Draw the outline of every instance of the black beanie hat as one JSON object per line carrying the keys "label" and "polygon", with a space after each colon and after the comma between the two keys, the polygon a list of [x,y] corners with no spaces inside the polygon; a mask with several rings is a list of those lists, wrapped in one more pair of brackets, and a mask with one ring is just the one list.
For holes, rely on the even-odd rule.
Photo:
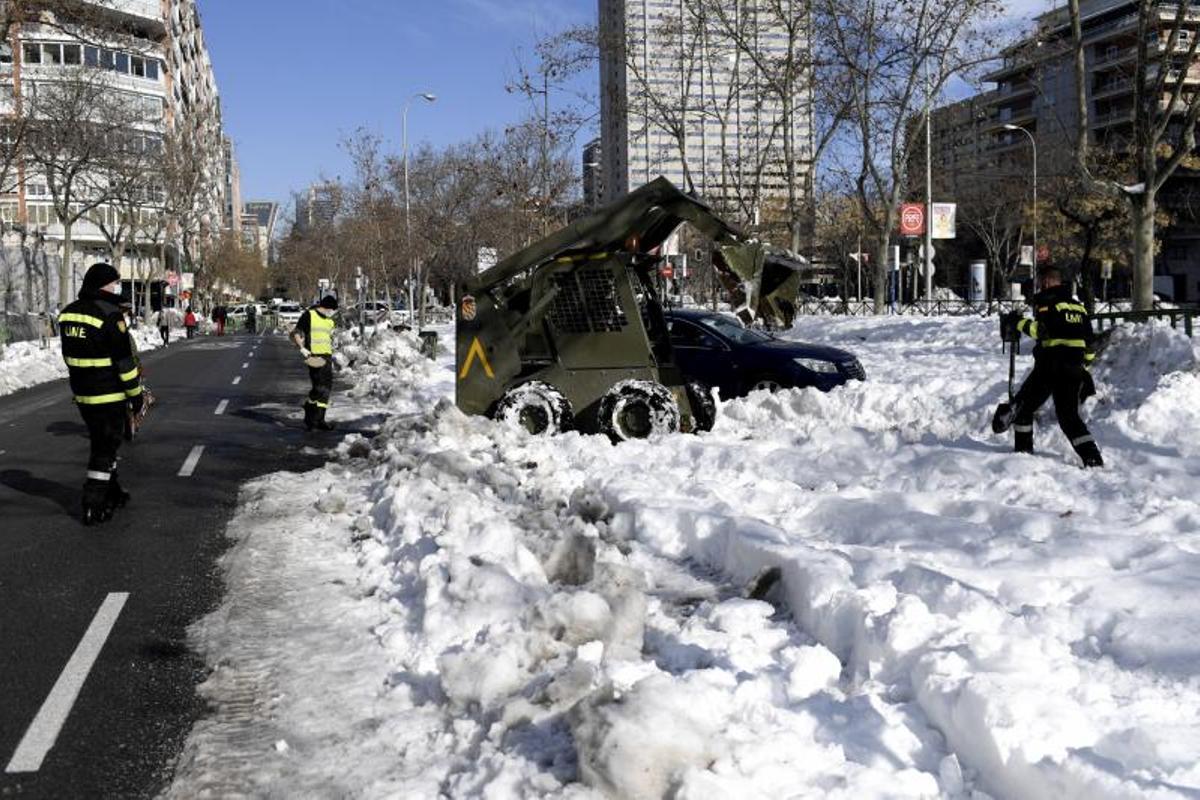
{"label": "black beanie hat", "polygon": [[336,310],[338,307],[338,301],[336,297],[332,295],[327,295],[322,297],[318,305],[323,308]]}
{"label": "black beanie hat", "polygon": [[120,281],[120,274],[114,267],[106,263],[96,263],[89,268],[85,276],[79,293],[81,297],[87,294],[95,294],[111,283]]}

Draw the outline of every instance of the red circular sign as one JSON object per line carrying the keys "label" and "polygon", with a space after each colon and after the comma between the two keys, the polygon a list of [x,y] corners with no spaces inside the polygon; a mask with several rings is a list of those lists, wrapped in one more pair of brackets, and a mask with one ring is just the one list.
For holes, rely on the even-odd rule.
{"label": "red circular sign", "polygon": [[924,232],[924,211],[923,207],[917,204],[907,204],[902,207],[900,224],[901,234],[906,235],[917,235]]}

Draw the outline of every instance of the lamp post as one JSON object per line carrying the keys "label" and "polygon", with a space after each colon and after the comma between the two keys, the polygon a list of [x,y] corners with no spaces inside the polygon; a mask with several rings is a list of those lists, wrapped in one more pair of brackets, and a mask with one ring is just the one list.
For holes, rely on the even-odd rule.
{"label": "lamp post", "polygon": [[[407,117],[412,100],[421,99],[429,103],[436,102],[437,96],[428,92],[421,92],[413,95],[407,100],[403,108],[402,117],[403,176],[404,186],[405,214],[406,230],[406,245],[408,249],[410,262],[409,279],[409,303],[408,308],[410,325],[413,321],[414,305],[414,281],[416,277],[415,259],[413,253],[411,242],[411,224],[409,182],[408,156]],[[418,325],[423,327],[424,315],[424,299],[422,290],[420,319]]]}
{"label": "lamp post", "polygon": [[1039,285],[1037,263],[1038,258],[1037,239],[1037,221],[1038,217],[1037,200],[1037,157],[1036,140],[1029,130],[1021,126],[1013,124],[1004,124],[1003,129],[1010,131],[1019,131],[1029,138],[1032,150],[1033,161],[1032,184],[1033,216],[1032,234],[1033,250],[1032,262],[1031,266],[1033,290],[1036,294]]}

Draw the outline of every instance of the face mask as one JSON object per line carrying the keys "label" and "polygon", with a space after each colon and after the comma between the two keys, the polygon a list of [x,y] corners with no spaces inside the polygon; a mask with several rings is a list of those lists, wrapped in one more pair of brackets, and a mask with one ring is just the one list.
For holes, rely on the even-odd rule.
{"label": "face mask", "polygon": [[117,295],[121,294],[121,285],[119,281],[102,287],[101,291]]}

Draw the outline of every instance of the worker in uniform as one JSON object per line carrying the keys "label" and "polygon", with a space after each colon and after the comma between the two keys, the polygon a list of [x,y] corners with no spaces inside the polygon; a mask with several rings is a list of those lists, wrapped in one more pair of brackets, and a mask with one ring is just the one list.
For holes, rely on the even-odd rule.
{"label": "worker in uniform", "polygon": [[325,420],[332,389],[333,375],[332,358],[333,354],[332,339],[335,323],[333,318],[338,308],[337,298],[328,294],[302,315],[291,334],[291,338],[298,347],[308,367],[312,388],[304,405],[305,415],[305,427],[309,430],[332,430],[334,426]]}
{"label": "worker in uniform", "polygon": [[1023,317],[1015,313],[1007,316],[1006,325],[1035,340],[1033,369],[1015,396],[1009,416],[1015,435],[1015,451],[1033,453],[1034,431],[1034,413],[1052,396],[1059,426],[1086,467],[1102,467],[1103,460],[1097,444],[1080,415],[1081,403],[1095,392],[1094,383],[1088,370],[1094,357],[1092,346],[1094,336],[1088,312],[1065,283],[1061,271],[1053,267],[1042,270],[1042,288],[1032,299],[1034,318]]}
{"label": "worker in uniform", "polygon": [[90,452],[83,492],[83,523],[87,525],[108,521],[115,509],[125,505],[131,496],[120,487],[116,470],[118,449],[124,434],[128,410],[140,413],[144,397],[140,374],[131,345],[126,320],[121,308],[120,277],[116,269],[104,262],[89,267],[76,301],[65,307],[58,317],[63,357],[68,367],[70,388],[90,436]]}

